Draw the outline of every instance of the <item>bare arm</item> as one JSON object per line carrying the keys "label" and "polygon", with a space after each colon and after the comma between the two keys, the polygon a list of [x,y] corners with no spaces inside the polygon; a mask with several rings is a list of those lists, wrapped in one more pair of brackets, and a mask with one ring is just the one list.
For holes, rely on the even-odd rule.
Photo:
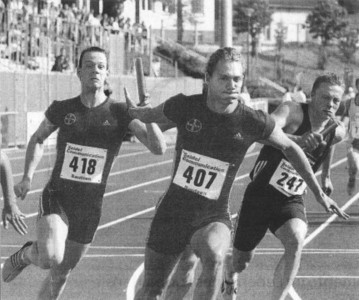
{"label": "bare arm", "polygon": [[20,210],[17,205],[17,204],[14,192],[14,187],[13,176],[10,162],[5,152],[1,151],[0,163],[1,175],[0,173],[1,184],[3,192],[4,198],[4,207],[2,213],[2,219],[4,228],[7,229],[9,222],[19,234],[23,235],[27,233],[27,226],[23,219],[26,217]]}
{"label": "bare arm", "polygon": [[166,151],[166,142],[161,130],[156,123],[143,124],[140,120],[133,120],[129,126],[130,129],[141,142],[154,154],[161,155]]}
{"label": "bare arm", "polygon": [[24,172],[23,176],[22,181],[15,186],[15,192],[18,197],[25,198],[27,193],[30,189],[32,179],[37,166],[41,159],[43,154],[43,143],[48,137],[51,133],[58,128],[53,124],[46,118],[42,122],[37,130],[31,137],[26,151]]}
{"label": "bare arm", "polygon": [[164,123],[162,124],[173,123],[163,114],[164,103],[161,104],[153,108],[148,105],[141,107],[137,107],[137,106],[130,97],[126,89],[125,90],[125,96],[129,112],[132,118],[137,119],[144,123]]}
{"label": "bare arm", "polygon": [[282,151],[293,166],[302,177],[305,181],[314,194],[317,201],[325,208],[327,212],[334,212],[344,219],[348,219],[348,215],[339,208],[335,201],[334,201],[327,196],[325,194],[322,190],[308,161],[303,151],[296,143],[289,139],[283,131],[277,125],[267,141],[270,145],[276,147]]}

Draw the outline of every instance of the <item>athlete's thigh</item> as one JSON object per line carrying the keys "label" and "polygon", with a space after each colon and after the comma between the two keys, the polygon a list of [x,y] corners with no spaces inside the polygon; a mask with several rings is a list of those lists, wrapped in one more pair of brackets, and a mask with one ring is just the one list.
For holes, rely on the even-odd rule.
{"label": "athlete's thigh", "polygon": [[153,250],[147,246],[145,252],[145,261],[144,286],[149,288],[154,287],[159,287],[164,288],[171,273],[179,258],[180,254],[166,254],[157,252]]}
{"label": "athlete's thigh", "polygon": [[40,256],[44,255],[49,257],[58,256],[63,256],[65,249],[65,244],[68,232],[68,226],[58,214],[49,214],[42,217],[38,219],[36,227],[37,239],[37,246]]}
{"label": "athlete's thigh", "polygon": [[225,223],[219,222],[213,222],[197,230],[193,235],[191,239],[191,246],[196,255],[202,259],[206,257],[220,254],[225,255],[230,245],[231,237],[231,230]]}
{"label": "athlete's thigh", "polygon": [[301,219],[299,218],[292,218],[287,221],[280,227],[274,233],[277,238],[281,241],[284,246],[288,243],[294,243],[292,242],[300,243],[304,241],[307,231],[307,223]]}
{"label": "athlete's thigh", "polygon": [[269,227],[269,223],[271,211],[270,211],[268,203],[270,203],[270,199],[266,197],[256,195],[246,191],[239,214],[237,222],[234,236],[233,247],[238,250],[245,252],[254,250],[259,243],[265,235]]}

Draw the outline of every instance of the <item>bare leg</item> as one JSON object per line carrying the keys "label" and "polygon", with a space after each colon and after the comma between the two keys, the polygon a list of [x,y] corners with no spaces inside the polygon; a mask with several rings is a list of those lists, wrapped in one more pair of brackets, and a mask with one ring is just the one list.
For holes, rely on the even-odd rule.
{"label": "bare leg", "polygon": [[359,153],[354,150],[352,146],[349,146],[347,150],[347,154],[348,168],[349,178],[347,186],[347,191],[348,195],[352,195],[354,192],[356,184],[356,176],[358,172],[359,164]]}
{"label": "bare leg", "polygon": [[226,283],[225,284],[225,288],[228,289],[223,292],[223,299],[228,300],[235,300],[237,296],[236,291],[233,290],[237,288],[238,275],[246,269],[254,256],[255,250],[249,251],[241,251],[233,247],[232,254],[227,256],[226,260],[225,279]]}
{"label": "bare leg", "polygon": [[222,275],[224,262],[227,251],[228,251],[231,239],[231,233],[229,228],[225,224],[218,222],[214,222],[199,230],[194,234],[191,240],[191,245],[194,251],[201,261],[203,268],[194,293],[194,299],[198,299],[215,300],[219,292],[222,279]]}
{"label": "bare leg", "polygon": [[193,284],[194,280],[196,267],[199,260],[190,247],[189,245],[184,252],[183,252],[179,261],[177,264],[173,274],[172,275],[164,297],[164,299],[175,300],[180,300],[185,298]]}
{"label": "bare leg", "polygon": [[281,241],[284,247],[285,251],[278,264],[275,270],[273,282],[272,300],[284,300],[294,280],[299,268],[304,239],[307,232],[307,224],[303,220],[296,218],[289,220],[278,229],[275,233],[276,237]]}
{"label": "bare leg", "polygon": [[141,300],[160,299],[166,285],[169,277],[174,267],[178,260],[179,255],[169,255],[163,254],[156,252],[148,247],[146,247],[145,258],[145,266],[144,281],[141,289],[136,293],[135,300]]}
{"label": "bare leg", "polygon": [[61,263],[52,265],[49,274],[43,283],[42,287],[39,294],[39,299],[58,299],[62,293],[65,287],[67,280],[71,272],[86,253],[90,246],[90,244],[82,244],[72,241],[67,240],[66,245],[64,257]]}

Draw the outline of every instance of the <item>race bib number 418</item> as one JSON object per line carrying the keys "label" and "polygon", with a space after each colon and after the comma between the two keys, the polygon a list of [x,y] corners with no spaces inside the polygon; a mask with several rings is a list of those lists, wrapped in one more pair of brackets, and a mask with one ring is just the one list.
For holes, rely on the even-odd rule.
{"label": "race bib number 418", "polygon": [[302,178],[293,167],[289,162],[284,159],[282,159],[276,170],[273,175],[269,183],[275,188],[286,196],[301,195],[303,194],[307,186]]}
{"label": "race bib number 418", "polygon": [[183,188],[205,197],[211,200],[217,200],[221,192],[225,180],[229,165],[229,163],[225,162],[189,151],[185,150],[182,150],[180,161],[177,170],[177,171],[172,182]]}
{"label": "race bib number 418", "polygon": [[102,182],[102,177],[107,155],[107,149],[78,145],[70,143],[67,143],[64,156],[64,160],[60,176],[61,178],[79,182],[94,183],[98,184]]}

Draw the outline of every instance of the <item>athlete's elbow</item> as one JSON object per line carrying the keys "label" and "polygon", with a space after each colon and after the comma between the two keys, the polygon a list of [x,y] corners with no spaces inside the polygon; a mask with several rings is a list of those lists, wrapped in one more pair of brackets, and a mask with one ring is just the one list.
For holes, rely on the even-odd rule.
{"label": "athlete's elbow", "polygon": [[167,147],[165,143],[161,144],[152,145],[150,148],[151,152],[156,155],[163,155],[166,151]]}

